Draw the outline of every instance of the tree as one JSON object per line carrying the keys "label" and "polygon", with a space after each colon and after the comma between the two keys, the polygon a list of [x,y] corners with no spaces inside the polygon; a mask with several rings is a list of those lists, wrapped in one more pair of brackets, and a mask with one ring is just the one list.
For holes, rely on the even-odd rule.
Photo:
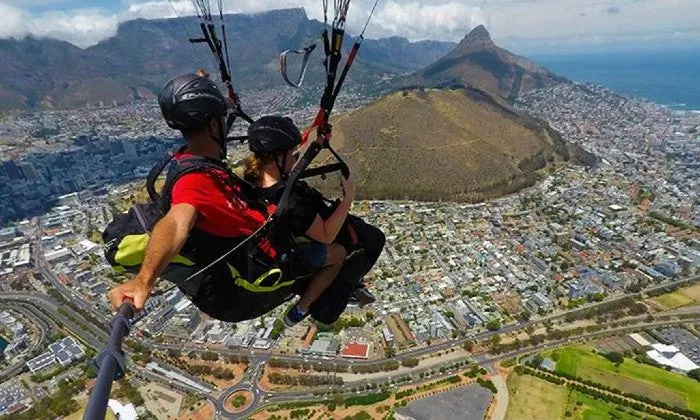
{"label": "tree", "polygon": [[416,358],[408,358],[401,361],[402,365],[406,367],[413,367],[418,366],[419,362],[420,361]]}
{"label": "tree", "polygon": [[497,319],[492,319],[486,325],[488,330],[492,331],[496,331],[500,329],[501,327],[501,322]]}
{"label": "tree", "polygon": [[696,381],[700,381],[700,368],[692,370],[689,373],[688,371],[688,376],[696,380]]}
{"label": "tree", "polygon": [[608,360],[609,360],[614,363],[617,366],[621,365],[624,361],[624,359],[623,355],[617,352],[609,352],[604,355]]}
{"label": "tree", "polygon": [[214,352],[210,351],[206,351],[202,353],[201,357],[203,360],[212,361],[217,361],[219,358],[218,354]]}
{"label": "tree", "polygon": [[525,322],[529,321],[531,317],[531,313],[528,311],[522,311],[518,316],[518,319],[519,317],[520,321]]}
{"label": "tree", "polygon": [[394,348],[392,347],[385,347],[385,356],[388,358],[394,357],[396,354],[396,352]]}
{"label": "tree", "polygon": [[279,319],[275,319],[275,320],[272,331],[271,330],[270,336],[274,339],[278,339],[281,334],[285,327],[285,326],[281,319],[277,318]]}
{"label": "tree", "polygon": [[465,341],[463,346],[466,351],[471,352],[473,349],[475,345],[474,341],[468,340],[466,341]]}

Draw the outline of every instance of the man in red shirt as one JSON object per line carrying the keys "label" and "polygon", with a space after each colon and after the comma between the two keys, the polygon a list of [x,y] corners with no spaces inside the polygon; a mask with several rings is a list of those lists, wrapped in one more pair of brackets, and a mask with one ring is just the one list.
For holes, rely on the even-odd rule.
{"label": "man in red shirt", "polygon": [[[242,197],[240,187],[230,181],[228,172],[222,166],[221,170],[216,169],[187,173],[176,181],[172,191],[169,211],[156,225],[151,233],[144,259],[139,272],[134,278],[111,290],[108,295],[114,307],[118,307],[126,298],[131,298],[137,310],[142,309],[158,277],[183,247],[194,229],[215,239],[242,238],[251,234],[265,222],[267,216],[261,211],[252,209]],[[197,75],[190,74],[176,77],[166,84],[159,97],[159,105],[168,125],[172,128],[180,130],[187,142],[187,150],[175,156],[178,161],[191,156],[203,157],[219,165],[226,154],[226,131],[227,101],[213,81]],[[234,284],[228,284],[230,289],[234,289]]]}

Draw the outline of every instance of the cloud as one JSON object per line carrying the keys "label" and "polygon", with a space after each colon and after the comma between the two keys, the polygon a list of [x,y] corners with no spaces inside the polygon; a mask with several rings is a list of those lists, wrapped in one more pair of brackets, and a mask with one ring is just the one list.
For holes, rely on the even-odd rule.
{"label": "cloud", "polygon": [[3,23],[0,27],[0,38],[6,38],[19,36],[23,36],[29,31],[27,25],[26,15],[22,10],[12,6],[3,4],[0,4],[0,14],[3,18]]}
{"label": "cloud", "polygon": [[[146,1],[134,0],[124,0],[125,9],[121,16],[121,20],[126,20],[138,18],[152,19],[157,18],[168,18],[176,16],[188,16],[195,15],[195,11],[191,0],[172,0],[172,5],[166,0],[150,0]],[[321,1],[313,0],[304,0],[291,2],[287,0],[223,0],[223,7],[224,13],[254,13],[268,10],[303,7],[312,18],[322,19],[322,12]],[[217,1],[211,0],[212,10],[218,10]]]}
{"label": "cloud", "polygon": [[28,35],[39,37],[49,37],[67,41],[82,47],[89,46],[100,40],[116,34],[118,20],[116,15],[108,15],[97,9],[73,10],[68,12],[54,11],[33,15],[19,8],[5,4],[0,4],[0,14],[3,18],[3,25],[0,25],[0,38],[22,38]]}
{"label": "cloud", "polygon": [[455,2],[435,5],[422,5],[417,2],[401,3],[392,0],[388,2],[376,13],[372,23],[375,30],[383,35],[402,35],[412,40],[433,39],[461,39],[472,27],[487,23],[480,7],[470,6]]}
{"label": "cloud", "polygon": [[140,18],[148,19],[163,18],[170,18],[178,16],[187,16],[195,14],[192,2],[188,0],[177,0],[171,4],[166,1],[158,1],[136,2],[127,5],[126,10],[122,13],[121,20],[130,20]]}
{"label": "cloud", "polygon": [[[496,41],[517,39],[521,41],[556,42],[567,39],[595,44],[623,37],[642,35],[652,37],[673,31],[683,34],[700,29],[697,19],[697,0],[631,0],[624,3],[624,19],[615,16],[622,12],[621,7],[605,4],[599,0],[584,2],[577,0],[381,0],[367,31],[367,37],[405,36],[412,40],[431,39],[457,41],[476,25],[485,24]],[[68,41],[84,48],[116,33],[119,22],[139,18],[167,18],[194,14],[191,0],[172,0],[175,12],[167,0],[0,0],[0,16],[4,17],[0,30],[0,37],[49,36]],[[251,13],[280,8],[303,7],[310,18],[322,19],[322,0],[223,0],[225,13]],[[347,28],[356,35],[363,26],[374,0],[352,0]],[[215,8],[217,0],[209,0]]]}

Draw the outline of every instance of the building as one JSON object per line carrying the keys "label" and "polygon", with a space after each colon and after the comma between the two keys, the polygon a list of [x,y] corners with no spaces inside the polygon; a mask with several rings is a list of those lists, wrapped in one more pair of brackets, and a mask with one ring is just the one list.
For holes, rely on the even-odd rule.
{"label": "building", "polygon": [[45,252],[44,259],[49,263],[53,263],[69,259],[72,255],[69,249],[65,248],[60,248],[46,253]]}
{"label": "building", "polygon": [[650,358],[662,365],[671,367],[673,369],[685,373],[699,368],[700,367],[687,357],[675,346],[656,343],[652,345],[652,350],[648,351],[647,354]]}
{"label": "building", "polygon": [[212,327],[207,331],[206,336],[208,341],[214,343],[220,343],[224,341],[228,338],[229,332],[229,328],[225,328],[225,324],[224,324],[216,320]]}
{"label": "building", "polygon": [[162,367],[155,362],[150,362],[145,366],[148,370],[175,382],[175,384],[189,389],[193,389],[208,394],[212,392],[212,389],[177,372],[166,369]]}
{"label": "building", "polygon": [[49,349],[54,355],[61,366],[66,366],[73,362],[81,359],[85,354],[82,348],[76,343],[72,337],[66,337],[61,340],[55,342],[49,345]]}
{"label": "building", "polygon": [[541,310],[539,309],[546,311],[552,309],[554,305],[548,297],[541,293],[537,292],[531,297],[526,301],[526,305],[531,311],[535,312]]}
{"label": "building", "polygon": [[150,333],[154,335],[161,333],[168,322],[175,314],[175,308],[171,305],[167,305],[164,308],[156,312],[154,312],[148,315],[145,325],[145,329]]}
{"label": "building", "polygon": [[315,337],[318,330],[317,326],[313,323],[304,339],[304,341],[301,348],[304,349],[308,349],[312,343]]}
{"label": "building", "polygon": [[555,372],[556,364],[552,359],[548,358],[544,358],[541,363],[540,366],[541,369],[547,370],[551,372]]}
{"label": "building", "polygon": [[392,333],[387,325],[382,326],[382,333],[385,346],[389,347],[393,345],[394,341],[394,337]]}
{"label": "building", "polygon": [[199,310],[193,305],[189,299],[183,299],[174,304],[175,314],[167,325],[163,331],[165,335],[176,338],[187,339],[192,332],[196,329],[199,324],[201,319]]}
{"label": "building", "polygon": [[79,196],[77,192],[73,193],[72,193],[57,197],[58,203],[61,206],[77,207],[80,205],[80,201]]}
{"label": "building", "polygon": [[307,350],[302,349],[302,353],[306,354],[330,357],[336,356],[340,347],[340,343],[333,333],[319,333],[314,341]]}
{"label": "building", "polygon": [[392,333],[398,344],[401,345],[406,342],[411,341],[415,339],[413,335],[408,326],[400,315],[392,314],[385,319],[385,321]]}
{"label": "building", "polygon": [[54,355],[50,350],[26,362],[26,364],[32,374],[36,374],[41,372],[47,370],[56,365],[56,359]]}
{"label": "building", "polygon": [[0,230],[0,241],[8,241],[20,236],[21,236],[21,233],[18,228],[14,227],[9,227]]}
{"label": "building", "polygon": [[4,350],[5,357],[9,359],[10,358],[17,356],[23,352],[28,347],[24,337],[18,337],[20,338],[15,337],[12,342],[10,342]]}
{"label": "building", "polygon": [[370,345],[366,343],[350,342],[345,344],[340,354],[341,357],[355,359],[368,359],[369,353]]}
{"label": "building", "polygon": [[30,244],[28,243],[21,246],[18,256],[13,265],[13,268],[21,268],[30,266],[31,258],[31,253]]}

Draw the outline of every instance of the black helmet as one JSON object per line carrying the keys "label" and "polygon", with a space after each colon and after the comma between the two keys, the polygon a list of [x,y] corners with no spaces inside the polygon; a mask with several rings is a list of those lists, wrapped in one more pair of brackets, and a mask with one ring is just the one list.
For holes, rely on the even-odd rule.
{"label": "black helmet", "polygon": [[301,135],[300,131],[290,118],[279,116],[263,116],[248,127],[248,143],[250,151],[255,154],[262,155],[270,154],[275,152],[291,150],[301,143]]}
{"label": "black helmet", "polygon": [[212,80],[193,74],[184,74],[173,78],[163,88],[159,96],[159,105],[168,126],[174,129],[185,131],[195,130],[204,126],[211,118],[227,115],[227,101],[217,86]]}

